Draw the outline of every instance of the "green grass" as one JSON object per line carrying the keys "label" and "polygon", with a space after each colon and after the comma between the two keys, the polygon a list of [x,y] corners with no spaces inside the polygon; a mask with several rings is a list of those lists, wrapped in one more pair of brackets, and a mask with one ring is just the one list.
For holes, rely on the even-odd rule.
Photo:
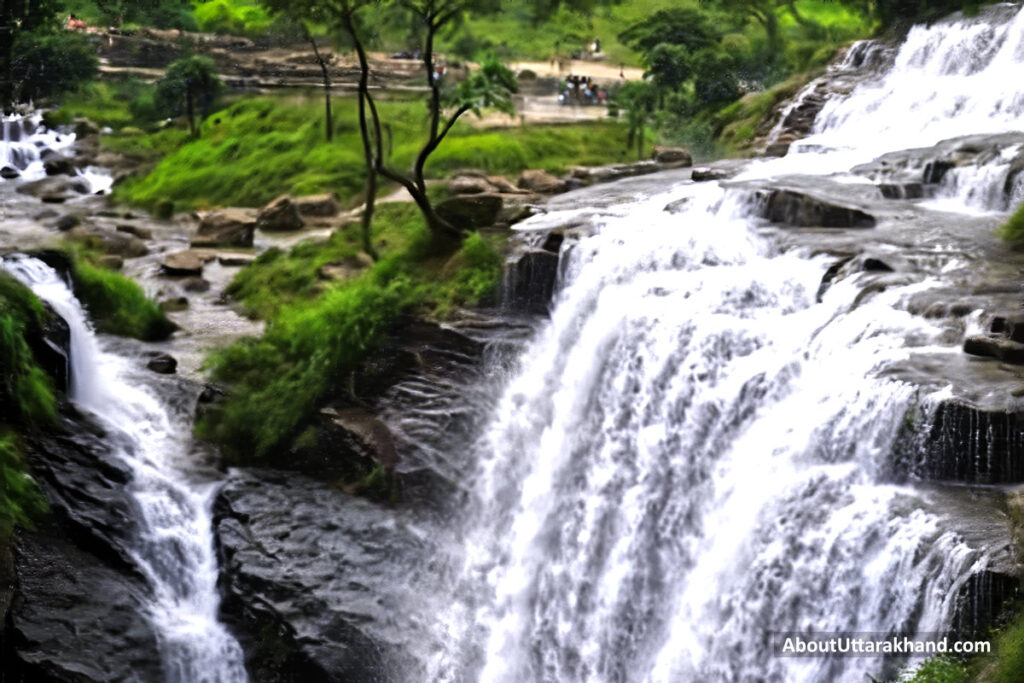
{"label": "green grass", "polygon": [[714,118],[714,124],[719,132],[718,140],[729,153],[736,154],[748,152],[755,137],[762,132],[763,123],[777,105],[783,101],[792,97],[808,82],[815,76],[817,72],[809,72],[797,75],[763,92],[752,93],[729,105],[717,113]]}
{"label": "green grass", "polygon": [[1021,204],[1005,223],[999,228],[999,236],[1004,240],[1018,244],[1024,243],[1024,204]]}
{"label": "green grass", "polygon": [[996,633],[993,640],[993,647],[994,657],[977,657],[973,662],[972,669],[976,668],[980,673],[976,678],[987,683],[1018,683],[1024,670],[1024,612],[1019,612],[1016,618]]}
{"label": "green grass", "polygon": [[46,504],[28,470],[22,454],[17,433],[43,428],[51,424],[56,414],[56,401],[52,381],[37,363],[28,340],[32,336],[38,341],[45,312],[43,305],[30,290],[5,273],[0,273],[0,543],[6,541],[15,526],[31,527],[31,520],[46,511]]}
{"label": "green grass", "polygon": [[[338,98],[335,102],[335,142],[324,142],[321,100],[253,98],[240,101],[208,117],[202,126],[202,137],[173,149],[149,174],[125,181],[114,190],[116,199],[151,208],[167,198],[181,208],[200,208],[226,205],[259,206],[285,191],[298,195],[332,191],[355,203],[363,187],[365,175],[353,98]],[[530,167],[558,171],[577,163],[608,163],[625,159],[625,128],[612,122],[563,126],[530,126],[487,132],[461,121],[434,155],[427,167],[428,176],[440,177],[457,168],[482,168],[491,172],[513,174]],[[393,164],[403,168],[410,166],[422,142],[425,108],[422,102],[381,102],[381,110],[394,138]],[[166,149],[165,143],[173,144],[166,130],[115,143],[119,145]]]}
{"label": "green grass", "polygon": [[211,354],[208,363],[214,378],[231,386],[227,403],[197,424],[198,435],[216,441],[234,463],[272,463],[289,441],[300,435],[314,411],[347,384],[347,379],[379,346],[385,332],[403,311],[441,315],[456,306],[474,306],[494,291],[500,281],[502,262],[493,242],[478,235],[470,236],[454,254],[437,252],[417,209],[413,204],[393,203],[378,206],[375,239],[381,244],[382,260],[348,280],[331,283],[316,281],[317,265],[354,250],[350,235],[335,236],[323,243],[309,243],[260,259],[240,272],[229,289],[251,312],[267,316],[268,324],[263,337],[246,339]]}
{"label": "green grass", "polygon": [[161,340],[166,338],[177,328],[154,302],[148,298],[138,284],[118,273],[92,265],[87,259],[79,256],[74,258],[70,274],[75,295],[84,305],[93,323],[99,331],[111,334],[131,337],[147,341]]}
{"label": "green grass", "polygon": [[965,683],[969,680],[967,670],[963,662],[948,656],[936,656],[926,661],[913,670],[912,677],[908,679],[906,683]]}

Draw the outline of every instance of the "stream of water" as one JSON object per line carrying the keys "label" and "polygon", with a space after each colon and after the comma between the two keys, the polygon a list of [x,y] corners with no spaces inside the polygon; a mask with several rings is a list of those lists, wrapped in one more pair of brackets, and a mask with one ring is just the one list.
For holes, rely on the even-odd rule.
{"label": "stream of water", "polygon": [[186,476],[194,466],[187,451],[191,432],[189,416],[176,415],[137,377],[138,369],[121,356],[104,351],[80,304],[55,270],[35,259],[14,256],[0,259],[0,267],[27,285],[69,324],[71,335],[70,397],[77,407],[94,415],[108,431],[107,443],[134,473],[130,488],[137,505],[140,532],[129,550],[149,582],[153,593],[149,613],[161,645],[166,680],[175,683],[243,683],[247,678],[240,646],[219,621],[218,565],[213,543],[210,506],[216,484]]}

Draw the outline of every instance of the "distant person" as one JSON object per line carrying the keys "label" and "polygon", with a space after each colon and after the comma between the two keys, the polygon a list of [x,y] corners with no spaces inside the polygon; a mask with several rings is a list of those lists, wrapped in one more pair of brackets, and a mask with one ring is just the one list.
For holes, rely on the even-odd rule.
{"label": "distant person", "polygon": [[74,14],[70,14],[67,20],[66,25],[66,29],[74,31],[83,31],[86,27],[86,23],[82,20],[78,19]]}
{"label": "distant person", "polygon": [[620,70],[619,77],[623,79],[625,78],[624,71],[624,64],[620,63]]}

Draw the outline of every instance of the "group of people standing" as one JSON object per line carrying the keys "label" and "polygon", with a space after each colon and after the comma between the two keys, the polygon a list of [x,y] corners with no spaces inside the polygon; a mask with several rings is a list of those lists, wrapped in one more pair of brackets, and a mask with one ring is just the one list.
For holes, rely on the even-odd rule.
{"label": "group of people standing", "polygon": [[606,90],[602,88],[590,77],[577,75],[570,75],[559,89],[559,102],[564,105],[587,104],[603,104],[607,102],[608,94]]}

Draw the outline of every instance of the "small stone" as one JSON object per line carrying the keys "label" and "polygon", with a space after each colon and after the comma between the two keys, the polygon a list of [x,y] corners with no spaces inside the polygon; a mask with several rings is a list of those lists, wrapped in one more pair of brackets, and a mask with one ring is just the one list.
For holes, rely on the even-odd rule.
{"label": "small stone", "polygon": [[9,166],[5,166],[2,168],[0,168],[0,178],[9,179],[15,179],[20,177],[20,172],[16,169]]}
{"label": "small stone", "polygon": [[524,170],[515,183],[519,188],[542,194],[555,194],[567,191],[567,185],[565,181],[545,171],[544,170]]}
{"label": "small stone", "polygon": [[44,170],[47,176],[67,175],[72,176],[76,175],[76,170],[71,160],[63,157],[55,157],[44,162]]}
{"label": "small stone", "polygon": [[158,302],[158,306],[165,312],[177,312],[189,309],[189,302],[187,298],[182,296],[173,298],[165,299]]}
{"label": "small stone", "polygon": [[185,291],[190,292],[199,293],[208,291],[211,286],[210,282],[200,277],[188,277],[180,283],[182,287]]}
{"label": "small stone", "polygon": [[64,232],[71,230],[79,225],[82,222],[78,216],[71,214],[66,214],[57,219],[53,226],[59,231]]}
{"label": "small stone", "polygon": [[219,253],[216,258],[221,265],[231,267],[242,267],[250,265],[256,258],[254,255],[241,253]]}
{"label": "small stone", "polygon": [[692,165],[692,157],[690,153],[687,149],[682,147],[662,146],[655,146],[653,150],[653,159],[659,163],[683,166],[688,166]]}
{"label": "small stone", "polygon": [[117,231],[133,235],[142,239],[152,239],[153,236],[152,231],[146,228],[129,224],[121,224],[116,226]]}
{"label": "small stone", "polygon": [[293,199],[293,202],[298,210],[299,214],[306,216],[325,217],[335,216],[341,211],[341,207],[336,196],[332,193],[323,193],[325,194],[309,195]]}
{"label": "small stone", "polygon": [[169,354],[161,353],[147,361],[147,368],[159,374],[175,374],[177,366],[177,360]]}

